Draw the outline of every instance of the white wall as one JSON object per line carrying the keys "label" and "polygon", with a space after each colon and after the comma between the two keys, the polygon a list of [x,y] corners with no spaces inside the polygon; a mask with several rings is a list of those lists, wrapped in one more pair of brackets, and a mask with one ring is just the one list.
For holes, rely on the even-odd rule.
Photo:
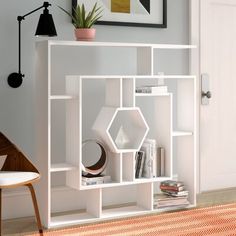
{"label": "white wall", "polygon": [[[44,1],[22,0],[10,0],[1,2],[0,13],[0,106],[1,110],[0,115],[0,130],[6,134],[34,161],[34,118],[33,95],[35,92],[34,81],[35,83],[34,73],[35,63],[35,41],[43,38],[35,38],[34,35],[40,11],[27,17],[22,23],[22,71],[25,75],[23,84],[20,88],[14,89],[9,87],[7,83],[7,75],[18,70],[18,27],[16,19],[17,15],[22,15],[38,7]],[[168,28],[164,29],[135,27],[107,26],[96,26],[97,30],[96,41],[113,41],[134,42],[157,43],[167,43],[188,44],[188,29],[189,25],[188,12],[188,0],[168,0]],[[73,32],[73,28],[69,18],[60,10],[55,5],[59,5],[69,10],[71,9],[71,0],[55,0],[50,2],[54,5],[49,9],[54,17],[58,35],[57,39],[74,40]],[[188,59],[187,55],[179,55],[175,61],[174,67],[181,67],[183,71],[187,71],[186,63]],[[160,61],[163,67],[168,67],[169,61],[165,58]]]}
{"label": "white wall", "polygon": [[[8,75],[18,69],[18,27],[16,19],[17,15],[22,15],[39,6],[44,1],[22,0],[10,0],[1,2],[0,13],[0,106],[1,110],[0,117],[0,130],[4,132],[21,147],[26,154],[33,158],[34,135],[33,122],[34,118],[33,109],[34,80],[34,65],[35,55],[34,44],[36,40],[41,40],[34,37],[35,30],[40,12],[34,14],[27,17],[22,23],[22,71],[25,75],[23,85],[17,89],[13,89],[9,87],[6,80]],[[136,27],[106,26],[96,26],[97,30],[97,35],[96,40],[101,41],[145,42],[156,43],[188,43],[188,0],[168,0],[168,28],[164,29]],[[69,10],[71,7],[71,0],[55,0],[50,2],[54,4],[50,9],[53,15],[57,29],[58,35],[57,39],[74,40],[73,28],[68,17],[55,6],[59,5]],[[162,62],[167,64],[167,61]]]}

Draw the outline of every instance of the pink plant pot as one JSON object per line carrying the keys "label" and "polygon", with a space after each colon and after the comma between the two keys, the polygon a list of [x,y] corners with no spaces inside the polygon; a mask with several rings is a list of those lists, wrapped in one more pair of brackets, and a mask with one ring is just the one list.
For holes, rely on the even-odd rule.
{"label": "pink plant pot", "polygon": [[77,28],[79,29],[75,29],[75,36],[77,41],[92,41],[95,37],[96,29],[94,28]]}

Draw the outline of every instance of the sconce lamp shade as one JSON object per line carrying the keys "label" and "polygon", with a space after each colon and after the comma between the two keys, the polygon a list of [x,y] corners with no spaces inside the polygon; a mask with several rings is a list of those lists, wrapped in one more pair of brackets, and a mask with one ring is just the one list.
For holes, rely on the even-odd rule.
{"label": "sconce lamp shade", "polygon": [[50,14],[49,13],[47,9],[45,9],[43,13],[42,15],[41,13],[39,20],[35,35],[36,36],[48,36],[50,37],[57,36],[56,28],[55,27],[52,15]]}

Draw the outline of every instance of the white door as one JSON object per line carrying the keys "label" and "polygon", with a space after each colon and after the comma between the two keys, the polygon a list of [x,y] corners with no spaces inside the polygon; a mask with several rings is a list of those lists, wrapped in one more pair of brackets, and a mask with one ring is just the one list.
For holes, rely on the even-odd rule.
{"label": "white door", "polygon": [[201,0],[200,17],[200,37],[201,49],[200,53],[201,63],[200,61],[201,73],[209,73],[210,89],[212,93],[212,97],[209,101],[210,105],[201,105],[200,110],[200,190],[205,191],[232,187],[236,187],[236,0]]}

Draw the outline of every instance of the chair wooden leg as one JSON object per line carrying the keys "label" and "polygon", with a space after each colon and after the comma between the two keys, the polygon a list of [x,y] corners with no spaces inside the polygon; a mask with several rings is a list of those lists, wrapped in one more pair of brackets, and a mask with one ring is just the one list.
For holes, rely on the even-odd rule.
{"label": "chair wooden leg", "polygon": [[0,189],[0,235],[2,235],[2,189]]}
{"label": "chair wooden leg", "polygon": [[29,189],[31,193],[33,203],[36,217],[37,221],[37,222],[39,233],[43,233],[43,230],[41,222],[40,217],[38,206],[36,197],[34,189],[32,185],[33,184],[27,184],[27,186]]}

